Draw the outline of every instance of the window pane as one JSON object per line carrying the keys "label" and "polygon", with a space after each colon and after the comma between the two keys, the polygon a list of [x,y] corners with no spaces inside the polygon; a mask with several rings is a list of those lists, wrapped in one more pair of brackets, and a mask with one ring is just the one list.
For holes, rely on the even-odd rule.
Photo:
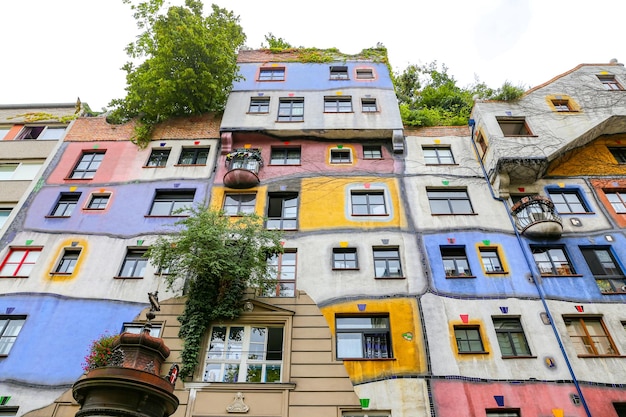
{"label": "window pane", "polygon": [[361,333],[337,333],[337,358],[363,358],[363,348],[361,340]]}

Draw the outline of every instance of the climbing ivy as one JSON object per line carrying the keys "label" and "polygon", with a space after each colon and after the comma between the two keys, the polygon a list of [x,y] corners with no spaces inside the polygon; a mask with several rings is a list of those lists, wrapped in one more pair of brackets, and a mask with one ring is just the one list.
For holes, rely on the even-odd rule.
{"label": "climbing ivy", "polygon": [[245,215],[235,218],[224,216],[223,212],[200,207],[192,210],[191,215],[178,223],[179,233],[160,237],[147,253],[151,262],[160,269],[167,268],[168,272],[165,276],[170,287],[183,283],[186,296],[185,309],[179,320],[181,324],[179,336],[183,341],[181,376],[192,376],[197,365],[203,337],[211,322],[222,320],[234,320],[241,314],[243,293],[251,286],[263,293],[275,286],[273,269],[267,262],[269,258],[283,251],[279,232],[265,229],[263,219],[256,215]]}

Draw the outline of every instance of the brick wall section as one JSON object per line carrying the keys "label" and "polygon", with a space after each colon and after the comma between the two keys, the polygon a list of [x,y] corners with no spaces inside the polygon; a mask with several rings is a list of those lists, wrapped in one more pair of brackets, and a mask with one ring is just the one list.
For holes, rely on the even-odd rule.
{"label": "brick wall section", "polygon": [[238,52],[237,63],[274,62],[284,62],[297,61],[299,58],[299,53],[295,52],[287,51],[274,53],[269,50],[242,50]]}
{"label": "brick wall section", "polygon": [[422,127],[418,128],[412,127],[405,127],[405,136],[433,137],[454,136],[469,136],[471,133],[469,126],[435,126],[433,127]]}
{"label": "brick wall section", "polygon": [[[219,138],[219,129],[221,122],[221,115],[217,114],[203,114],[205,115],[191,116],[171,119],[158,125],[155,129],[152,140],[175,139],[192,139]],[[65,141],[91,142],[106,141],[129,141],[133,134],[135,125],[133,121],[121,125],[109,124],[104,117],[83,117],[76,120],[72,127],[65,137]]]}

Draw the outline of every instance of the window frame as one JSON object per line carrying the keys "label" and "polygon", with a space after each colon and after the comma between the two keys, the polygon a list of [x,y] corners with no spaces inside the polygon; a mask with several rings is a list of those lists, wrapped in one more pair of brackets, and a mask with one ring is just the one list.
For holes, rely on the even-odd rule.
{"label": "window frame", "polygon": [[[268,192],[267,207],[267,213],[266,228],[269,230],[297,230],[299,217],[299,203],[300,197],[298,193],[294,192]],[[275,204],[280,200],[280,207],[276,207]],[[271,215],[278,213],[279,210],[281,215],[277,216]],[[296,213],[293,216],[288,213],[292,211]],[[293,202],[289,205],[285,205],[286,202]],[[276,223],[279,227],[273,227]]]}
{"label": "window frame", "polygon": [[[573,347],[576,352],[578,357],[613,357],[620,356],[617,346],[613,340],[603,320],[602,316],[592,315],[576,316],[568,315],[564,315],[563,320],[565,324],[567,334]],[[608,345],[608,349],[612,350],[614,353],[601,354],[596,346],[598,337],[604,337]],[[604,334],[592,334],[587,327],[587,323],[592,323],[594,322],[599,323],[599,324]],[[570,327],[574,322],[578,322],[580,324],[584,334],[571,334]],[[588,352],[583,354],[578,347],[581,344],[576,344],[573,337],[581,338],[583,348]],[[589,353],[589,348],[591,348],[591,353]]]}
{"label": "window frame", "polygon": [[348,71],[348,67],[344,65],[333,65],[329,67],[329,80],[348,80],[350,79]]}
{"label": "window frame", "polygon": [[[359,270],[358,255],[357,248],[351,247],[342,247],[338,248],[332,248],[332,270]],[[352,257],[348,257],[349,253],[353,255]]]}
{"label": "window frame", "polygon": [[[532,255],[538,270],[541,276],[576,276],[577,274],[570,257],[564,245],[531,245],[530,247]],[[562,253],[564,260],[554,258],[552,251],[555,251],[558,250]],[[545,268],[543,273],[539,261],[543,264],[550,264],[550,272]],[[542,253],[547,254],[545,260],[538,260],[536,255]]]}
{"label": "window frame", "polygon": [[271,268],[275,268],[275,274],[276,285],[271,294],[269,292],[264,295],[268,297],[294,297],[296,293],[297,267],[298,262],[297,249],[289,248],[286,248],[283,253],[272,256],[268,261]]}
{"label": "window frame", "polygon": [[286,67],[260,67],[259,70],[257,81],[262,82],[268,82],[285,81],[286,75]]}
{"label": "window frame", "polygon": [[[146,217],[188,217],[195,198],[196,189],[156,189],[149,211]],[[167,210],[168,214],[155,213],[155,203],[170,203],[169,209]],[[180,206],[181,203],[189,203],[188,205]],[[173,213],[180,209],[179,213]],[[177,198],[176,196],[180,197],[182,198]]]}
{"label": "window frame", "polygon": [[248,111],[249,114],[268,114],[270,111],[270,97],[251,97],[249,106]]}
{"label": "window frame", "polygon": [[[486,274],[501,274],[506,273],[505,267],[500,256],[500,248],[492,246],[480,246],[478,249],[481,262],[483,268]],[[489,260],[488,264],[485,263],[485,257]],[[496,259],[497,266],[492,259]],[[488,256],[484,256],[484,254],[489,254]],[[496,268],[500,268],[499,270]],[[495,256],[492,255],[495,254]]]}
{"label": "window frame", "polygon": [[[244,322],[236,323],[213,325],[208,329],[208,334],[203,365],[200,377],[202,382],[219,383],[246,383],[248,374],[247,364],[261,366],[260,381],[248,381],[252,383],[281,383],[286,376],[288,351],[286,347],[287,335],[287,323],[252,323]],[[267,330],[267,336],[263,342],[263,359],[256,361],[251,356],[250,352],[259,352],[255,350],[245,350],[244,347],[250,348],[252,343],[260,344],[252,339],[250,334],[255,328]],[[278,335],[274,331],[272,336],[269,329],[280,329],[280,340],[281,346],[280,359],[268,359],[269,352],[278,352],[269,350],[270,336],[274,338],[274,345]],[[215,344],[214,331],[219,328],[224,328],[221,350],[211,350]],[[280,367],[278,380],[267,380],[267,365]],[[219,365],[219,374],[222,380],[214,381],[207,377],[210,365]],[[231,339],[232,329],[243,328],[240,347],[230,345],[237,342]],[[227,377],[228,365],[234,365],[238,366],[237,377],[233,380],[223,380]],[[211,358],[211,355],[220,356]],[[248,355],[243,353],[248,351]],[[264,375],[266,380],[262,379]]]}
{"label": "window frame", "polygon": [[[511,316],[501,317],[503,316],[492,317],[494,329],[500,350],[502,358],[532,358],[533,356],[521,322],[520,317]],[[503,344],[506,343],[505,348],[509,349],[512,353],[507,355],[503,354]],[[515,327],[504,328],[504,326],[500,327],[497,324],[505,325],[507,322]],[[521,346],[516,347],[516,342]],[[501,339],[500,335],[504,335]],[[520,352],[517,351],[519,348]]]}
{"label": "window frame", "polygon": [[[350,200],[351,216],[359,217],[364,216],[390,216],[390,211],[388,207],[386,195],[384,190],[356,189],[350,191]],[[365,200],[363,203],[355,202],[355,197],[364,196]],[[365,208],[365,213],[359,213],[355,212],[355,208],[360,208]],[[382,199],[382,203],[373,201],[374,197],[377,200]],[[382,207],[383,212],[379,213],[375,212]]]}
{"label": "window frame", "polygon": [[[57,141],[62,139],[68,127],[64,125],[24,125],[14,138],[14,140],[28,140],[51,141]],[[53,138],[44,137],[51,131],[56,131],[58,130],[62,130],[61,134],[57,137],[51,137]],[[33,129],[41,129],[35,137],[25,137],[30,135]]]}
{"label": "window frame", "polygon": [[[141,334],[147,323],[145,322],[124,322],[120,333],[128,332],[134,334]],[[150,336],[158,338],[160,337],[163,330],[163,323],[154,322],[150,322]]]}
{"label": "window frame", "polygon": [[[279,104],[277,118],[277,122],[304,122],[304,97],[280,97],[279,100]],[[300,111],[296,110],[300,109]]]}
{"label": "window frame", "polygon": [[[626,293],[626,276],[611,246],[601,245],[595,246],[580,246],[579,248],[584,259],[595,280],[599,290],[603,294],[622,294]],[[608,258],[601,259],[597,252],[603,251]],[[607,262],[614,264],[612,268],[604,267]],[[609,273],[612,269],[616,270],[616,273]]]}
{"label": "window frame", "polygon": [[81,192],[61,192],[55,204],[50,212],[46,217],[51,218],[69,218],[73,213],[78,205],[78,203],[82,194]]}
{"label": "window frame", "polygon": [[[301,165],[302,155],[301,147],[271,147],[270,154],[270,165],[278,165],[282,166],[289,165]],[[297,162],[289,162],[295,160],[295,158],[289,158],[290,152],[295,153],[296,151],[298,155]],[[279,158],[278,154],[282,154]]]}
{"label": "window frame", "polygon": [[[476,276],[472,273],[465,246],[459,245],[440,245],[440,253],[442,260],[442,264],[446,278],[473,278]],[[453,269],[447,267],[452,265]]]}
{"label": "window frame", "polygon": [[156,148],[152,148],[149,157],[144,166],[144,168],[162,168],[166,167],[169,157],[171,153],[171,148],[162,148],[158,147]]}
{"label": "window frame", "polygon": [[376,113],[379,111],[378,107],[378,103],[376,98],[361,98],[361,105],[362,113]]}
{"label": "window frame", "polygon": [[[84,208],[86,210],[92,210],[97,211],[106,209],[111,199],[111,193],[92,193],[87,204]],[[104,200],[104,206],[102,206],[103,202]]]}
{"label": "window frame", "polygon": [[621,83],[619,82],[614,74],[597,74],[596,76],[603,86],[605,91],[623,91],[624,89]]}
{"label": "window frame", "polygon": [[0,207],[0,229],[7,223],[13,209],[9,207]]}
{"label": "window frame", "polygon": [[[149,259],[145,256],[148,250],[148,247],[127,247],[125,255],[117,275],[114,277],[117,279],[143,279],[145,275],[147,267],[148,267]],[[125,273],[130,272],[130,275]]]}
{"label": "window frame", "polygon": [[528,125],[527,121],[525,116],[516,117],[512,116],[496,116],[496,119],[500,128],[502,132],[504,137],[524,137],[535,136],[532,131]]}
{"label": "window frame", "polygon": [[609,151],[615,159],[618,164],[626,164],[626,146],[610,146],[612,147],[607,147]]}
{"label": "window frame", "polygon": [[[351,148],[332,148],[329,152],[329,163],[335,165],[341,165],[352,164],[354,159]],[[349,156],[346,160],[345,155]]]}
{"label": "window frame", "polygon": [[[488,352],[485,348],[485,344],[483,341],[483,337],[480,325],[466,324],[461,325],[455,325],[453,326],[455,345],[456,345],[457,353],[462,355],[471,354],[487,354]],[[467,332],[470,331],[475,331],[478,338],[470,338]],[[474,343],[479,342],[480,344],[480,350],[472,348],[472,342]],[[467,345],[468,350],[461,350],[460,342],[468,344]],[[460,331],[465,333],[463,335],[467,337],[463,339],[459,338]],[[459,334],[456,332],[459,331]]]}
{"label": "window frame", "polygon": [[519,408],[489,408],[485,409],[486,417],[519,417],[521,416]]}
{"label": "window frame", "polygon": [[363,145],[362,149],[363,151],[363,159],[366,160],[379,160],[384,159],[383,156],[382,146],[380,145]]}
{"label": "window frame", "polygon": [[[394,360],[394,355],[391,328],[391,322],[389,314],[369,314],[347,315],[335,315],[335,342],[336,356],[337,360]],[[348,356],[343,353],[346,348],[341,348],[342,340],[351,341],[347,338],[345,339],[340,335],[350,335],[354,339],[359,335],[361,352],[360,356]],[[380,335],[384,337],[384,344],[387,349],[378,349],[378,353],[374,353],[374,349],[368,349],[368,336],[376,337],[376,335]],[[357,323],[357,325],[352,327],[343,327],[339,325],[340,320],[360,319],[369,318],[371,327],[365,327]],[[384,319],[387,323],[377,323],[386,327],[375,327],[376,323],[372,322],[373,319]],[[383,346],[382,340],[379,340],[379,346]],[[352,340],[354,345],[357,340]]]}
{"label": "window frame", "polygon": [[[422,150],[426,166],[427,165],[456,165],[456,164],[452,150],[450,146],[428,146],[422,145]],[[434,155],[427,155],[425,151],[434,152]]]}
{"label": "window frame", "polygon": [[[37,178],[39,172],[43,166],[43,162],[36,162],[28,161],[26,162],[0,162],[0,168],[5,167],[12,167],[13,169],[4,171],[0,170],[0,181],[30,181]],[[2,172],[6,173],[10,173],[10,176],[1,176]]]}
{"label": "window frame", "polygon": [[[431,215],[475,215],[469,194],[466,188],[427,188],[426,190],[430,208],[431,210]],[[455,207],[452,203],[456,201],[459,202],[466,202],[469,208],[469,212],[456,212]],[[447,204],[448,210],[439,210],[439,205],[433,207],[433,202],[443,202],[444,200]],[[460,193],[464,193],[461,197]]]}
{"label": "window frame", "polygon": [[[610,190],[604,189],[603,192],[608,202],[616,214],[626,214],[626,191],[619,189],[612,189]],[[620,208],[618,211],[616,207]]]}
{"label": "window frame", "polygon": [[373,80],[376,78],[375,73],[373,68],[356,68],[355,71],[355,79],[358,80],[367,80],[365,81]]}
{"label": "window frame", "polygon": [[[27,319],[27,315],[10,315],[0,315],[0,357],[7,357],[15,344],[19,335],[23,328]],[[19,325],[15,330],[15,326],[11,326],[11,322],[15,322]],[[1,322],[6,321],[5,324]]]}
{"label": "window frame", "polygon": [[[81,155],[71,171],[67,179],[78,180],[92,180],[103,161],[106,151],[82,151]],[[85,167],[80,169],[81,164],[85,164]],[[99,160],[95,159],[99,156]],[[92,157],[89,160],[88,157]],[[76,175],[80,173],[80,176]]]}
{"label": "window frame", "polygon": [[68,247],[63,249],[63,252],[60,257],[51,275],[72,275],[75,271],[82,252],[82,248]]}
{"label": "window frame", "polygon": [[[224,193],[224,201],[222,207],[225,215],[233,217],[241,216],[247,214],[252,214],[256,212],[257,194],[255,193]],[[236,207],[237,211],[235,212],[229,209],[228,208],[232,207]],[[244,201],[244,200],[252,196],[252,200]],[[228,204],[230,199],[234,204]]]}
{"label": "window frame", "polygon": [[[405,277],[403,271],[400,250],[398,246],[375,247],[372,248],[374,272],[375,279],[404,279]],[[393,273],[388,271],[392,270],[393,263],[397,263],[397,268],[393,269],[397,272]],[[380,267],[383,267],[383,272],[379,274]]]}
{"label": "window frame", "polygon": [[[205,147],[201,146],[199,147],[182,147],[181,152],[179,156],[178,161],[176,165],[181,166],[206,166],[209,159],[210,146]],[[192,163],[183,163],[183,158],[186,157],[185,153],[192,153]],[[206,155],[204,158],[204,163],[198,163],[198,160],[202,160],[201,154],[206,151]]]}
{"label": "window frame", "polygon": [[[554,204],[556,211],[560,214],[593,214],[579,189],[567,188],[548,188],[547,191],[549,197]],[[584,211],[575,211],[572,209],[576,204],[580,205]],[[577,201],[575,202],[568,201],[565,196],[575,196]],[[561,211],[558,207],[567,207],[568,211]],[[555,201],[555,196],[559,196],[562,201]]]}
{"label": "window frame", "polygon": [[574,111],[570,103],[571,103],[569,99],[562,99],[552,98],[554,99],[550,99],[552,106],[556,112],[563,113],[570,112]]}
{"label": "window frame", "polygon": [[[11,246],[0,264],[0,277],[13,278],[25,278],[29,277],[43,249],[43,246]],[[24,253],[19,259],[19,261],[15,261],[10,262],[12,255],[22,252]],[[10,276],[6,272],[7,265],[17,265]],[[20,273],[25,265],[28,270],[28,274]],[[31,253],[36,253],[36,256],[32,260]]]}
{"label": "window frame", "polygon": [[324,113],[353,113],[352,96],[324,96]]}

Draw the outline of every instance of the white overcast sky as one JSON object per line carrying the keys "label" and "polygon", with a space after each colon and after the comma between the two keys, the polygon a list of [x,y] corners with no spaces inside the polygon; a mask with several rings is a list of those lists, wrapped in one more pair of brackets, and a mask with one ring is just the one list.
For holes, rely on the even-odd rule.
{"label": "white overcast sky", "polygon": [[[506,80],[529,87],[543,83],[581,63],[607,63],[613,58],[626,62],[626,30],[623,21],[626,11],[626,1],[550,0],[387,0],[383,1],[363,0],[217,0],[205,2],[205,12],[209,13],[212,2],[237,14],[247,37],[246,46],[259,49],[269,31],[296,46],[324,48],[335,47],[345,53],[354,53],[382,42],[388,49],[390,62],[396,72],[411,64],[421,64],[435,61],[445,64],[462,87],[474,83],[475,75],[492,87],[499,87]],[[123,48],[135,39],[138,32],[129,6],[117,0],[0,0],[0,104],[47,103],[69,103],[79,97],[96,111],[107,106],[110,100],[124,97],[125,74],[120,68],[128,60]],[[175,5],[183,0],[172,0]]]}

